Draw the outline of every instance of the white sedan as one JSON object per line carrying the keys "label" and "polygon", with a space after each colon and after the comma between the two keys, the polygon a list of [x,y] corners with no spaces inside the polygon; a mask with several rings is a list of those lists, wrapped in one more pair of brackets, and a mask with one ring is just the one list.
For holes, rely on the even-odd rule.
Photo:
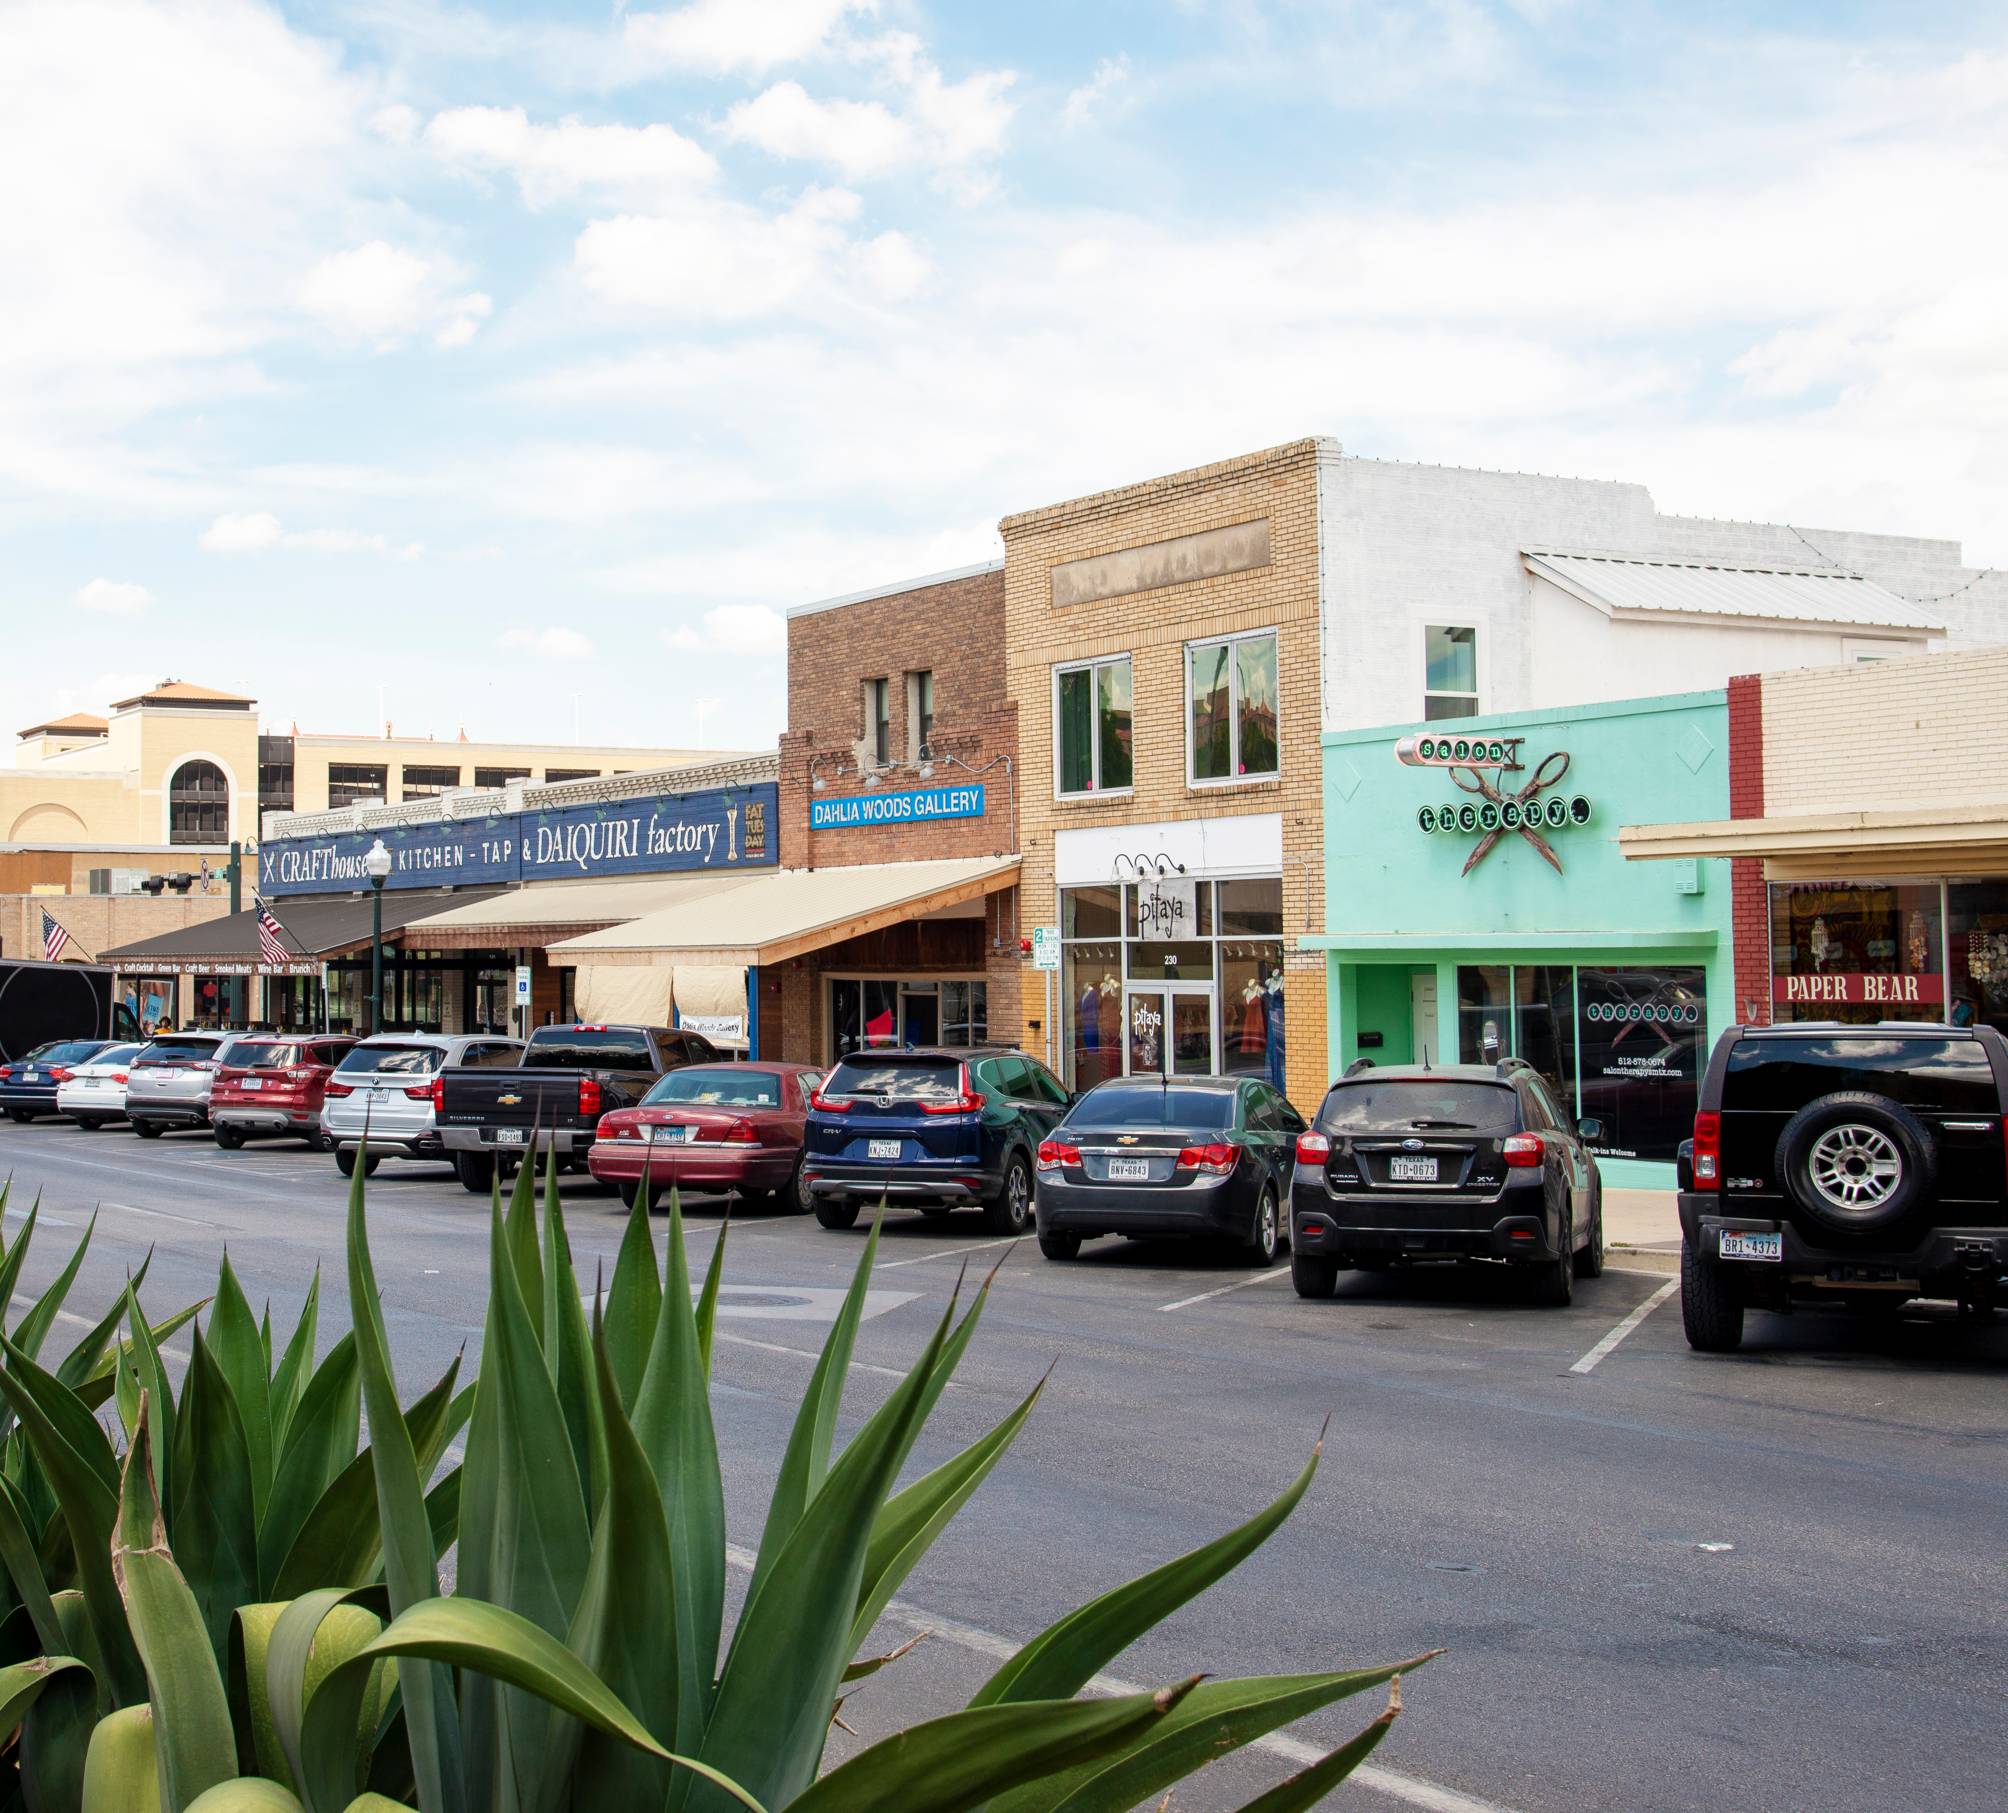
{"label": "white sedan", "polygon": [[59,1085],[56,1097],[57,1110],[86,1130],[97,1130],[111,1121],[125,1118],[129,1064],[144,1046],[130,1043],[107,1047],[88,1062],[75,1068],[68,1079]]}

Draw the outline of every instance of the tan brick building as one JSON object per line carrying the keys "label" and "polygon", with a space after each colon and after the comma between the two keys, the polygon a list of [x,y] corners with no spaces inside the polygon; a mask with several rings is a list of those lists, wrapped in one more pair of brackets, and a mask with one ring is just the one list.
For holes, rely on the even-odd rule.
{"label": "tan brick building", "polygon": [[1026,926],[1059,927],[1063,954],[1048,1010],[1045,977],[1026,970],[1020,1038],[1079,1088],[1123,1069],[1266,1074],[1307,1110],[1327,1087],[1325,960],[1294,945],[1322,927],[1318,443],[1308,440],[1004,518],[1005,689],[1019,707],[1021,906]]}

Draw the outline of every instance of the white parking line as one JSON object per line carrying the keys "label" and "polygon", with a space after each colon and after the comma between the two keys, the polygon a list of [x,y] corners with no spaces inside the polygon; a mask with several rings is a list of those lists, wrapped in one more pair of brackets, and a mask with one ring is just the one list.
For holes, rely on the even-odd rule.
{"label": "white parking line", "polygon": [[1158,1306],[1161,1312],[1173,1311],[1209,1300],[1236,1290],[1289,1277],[1290,1268],[1278,1265],[1209,1291]]}
{"label": "white parking line", "polygon": [[971,1243],[960,1247],[917,1256],[884,1262],[875,1267],[875,1271],[882,1271],[945,1258],[957,1257],[963,1254],[1016,1243],[1023,1236],[1009,1236],[985,1242]]}
{"label": "white parking line", "polygon": [[193,1226],[212,1228],[218,1225],[213,1222],[140,1206],[106,1200],[100,1202],[99,1207],[178,1222]]}
{"label": "white parking line", "polygon": [[[822,1357],[818,1352],[731,1334],[722,1330],[714,1330],[713,1342],[722,1342],[816,1362]],[[906,1371],[854,1360],[849,1363],[849,1369],[902,1380],[909,1376]],[[951,1380],[949,1389],[955,1388]]]}
{"label": "white parking line", "polygon": [[[1359,1766],[1348,1779],[1373,1791],[1432,1813],[1510,1813],[1507,1808],[1415,1776],[1369,1763]],[[891,1600],[882,1615],[913,1630],[921,1631],[999,1662],[1011,1659],[1021,1647],[1014,1641],[965,1622],[935,1614],[900,1599]],[[1324,1748],[1278,1732],[1254,1739],[1246,1748],[1277,1756],[1299,1767],[1319,1761],[1328,1753]],[[1137,1694],[1150,1689],[1115,1676],[1099,1673],[1087,1683],[1087,1691],[1111,1697]],[[754,1552],[730,1543],[725,1550],[728,1564],[750,1574],[757,1558]]]}
{"label": "white parking line", "polygon": [[1679,1288],[1677,1279],[1664,1284],[1636,1307],[1569,1368],[1571,1374],[1588,1374],[1612,1351],[1644,1322],[1653,1311]]}

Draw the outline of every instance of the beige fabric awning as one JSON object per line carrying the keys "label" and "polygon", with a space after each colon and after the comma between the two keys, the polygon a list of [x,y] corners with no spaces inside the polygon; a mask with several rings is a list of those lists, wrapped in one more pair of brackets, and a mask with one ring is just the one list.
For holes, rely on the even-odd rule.
{"label": "beige fabric awning", "polygon": [[770,871],[731,871],[714,873],[533,882],[429,918],[406,942],[434,949],[539,948],[590,930],[619,925],[654,911],[742,885]]}
{"label": "beige fabric awning", "polygon": [[1627,860],[1657,860],[1708,856],[1761,858],[1768,880],[1791,881],[1883,876],[2008,873],[2008,802],[1985,802],[1953,808],[1857,811],[1621,827],[1619,849]]}
{"label": "beige fabric awning", "polygon": [[818,869],[783,869],[746,877],[740,885],[660,908],[631,921],[551,944],[546,952],[551,963],[740,967],[774,963],[897,923],[1001,891],[1015,885],[1020,859],[1012,855]]}

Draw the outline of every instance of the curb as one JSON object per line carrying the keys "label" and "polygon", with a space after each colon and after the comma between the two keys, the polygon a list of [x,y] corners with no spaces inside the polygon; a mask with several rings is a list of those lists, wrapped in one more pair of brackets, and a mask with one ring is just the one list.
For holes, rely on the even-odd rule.
{"label": "curb", "polygon": [[1619,1269],[1650,1271],[1671,1275],[1679,1273],[1680,1255],[1677,1248],[1671,1251],[1660,1248],[1606,1243],[1606,1263]]}

